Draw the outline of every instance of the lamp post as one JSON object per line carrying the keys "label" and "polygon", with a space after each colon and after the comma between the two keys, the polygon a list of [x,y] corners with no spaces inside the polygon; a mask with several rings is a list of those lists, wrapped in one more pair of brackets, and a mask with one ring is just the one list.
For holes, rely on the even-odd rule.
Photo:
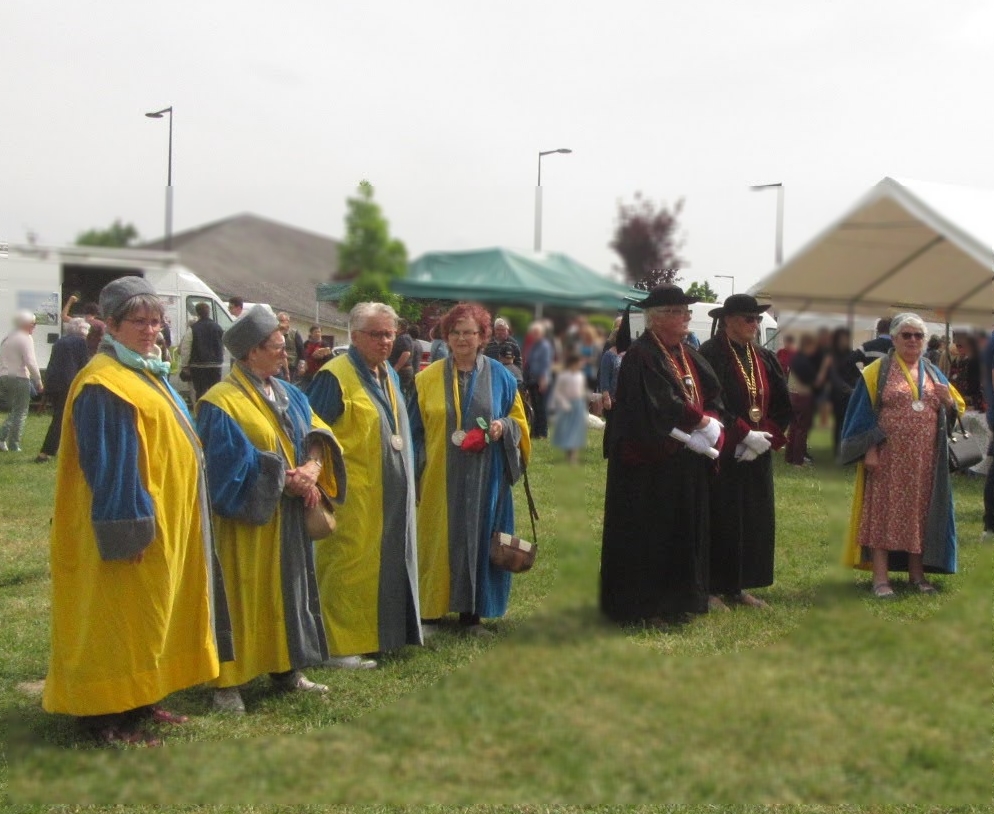
{"label": "lamp post", "polygon": [[731,280],[731,294],[734,295],[735,291],[735,282],[734,284],[735,279],[734,275],[721,275],[718,274],[714,275],[715,279],[722,278]]}
{"label": "lamp post", "polygon": [[572,153],[572,149],[562,148],[552,150],[538,152],[538,171],[535,202],[534,250],[537,252],[541,251],[542,208],[541,165],[542,156],[558,153],[567,154]]}
{"label": "lamp post", "polygon": [[784,186],[782,182],[750,186],[750,190],[757,191],[773,188],[777,188],[777,206],[776,235],[775,254],[775,263],[778,268],[782,264],[783,256],[782,249],[783,227],[784,195]]}
{"label": "lamp post", "polygon": [[169,129],[167,175],[164,246],[165,250],[170,251],[172,247],[172,217],[173,199],[172,176],[172,137],[173,107],[170,106],[161,110],[144,114],[148,118],[160,119],[167,113],[169,117]]}

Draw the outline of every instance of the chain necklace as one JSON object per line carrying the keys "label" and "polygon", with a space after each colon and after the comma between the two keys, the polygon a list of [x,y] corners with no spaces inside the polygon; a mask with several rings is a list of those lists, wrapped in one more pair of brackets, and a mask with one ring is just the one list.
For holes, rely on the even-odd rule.
{"label": "chain necklace", "polygon": [[750,342],[745,344],[745,354],[748,365],[748,371],[733,346],[726,333],[726,340],[730,351],[736,362],[744,380],[748,391],[750,405],[748,409],[748,417],[754,424],[758,424],[764,415],[759,404],[762,394],[757,383],[758,378],[757,369],[759,363],[755,356],[755,352]]}
{"label": "chain necklace", "polygon": [[682,342],[678,346],[678,356],[680,360],[679,365],[676,358],[654,332],[650,330],[650,334],[671,366],[686,400],[693,404],[698,404],[695,382],[684,354]]}

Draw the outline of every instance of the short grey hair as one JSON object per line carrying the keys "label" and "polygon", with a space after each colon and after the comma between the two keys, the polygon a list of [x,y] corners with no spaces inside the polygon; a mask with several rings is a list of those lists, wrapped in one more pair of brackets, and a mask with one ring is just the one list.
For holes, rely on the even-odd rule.
{"label": "short grey hair", "polygon": [[118,327],[122,322],[132,314],[143,309],[157,315],[161,320],[165,315],[165,308],[161,300],[155,294],[138,294],[122,302],[108,318]]}
{"label": "short grey hair", "polygon": [[493,323],[494,330],[498,327],[502,327],[506,328],[510,331],[510,326],[507,320],[499,316]]}
{"label": "short grey hair", "polygon": [[354,305],[349,314],[350,331],[355,330],[362,330],[371,319],[378,316],[385,316],[390,318],[396,327],[399,321],[399,317],[395,310],[389,305],[381,302],[364,302]]}
{"label": "short grey hair", "polygon": [[65,334],[71,336],[79,336],[86,337],[90,329],[90,325],[85,318],[79,317],[73,317],[66,325]]}
{"label": "short grey hair", "polygon": [[13,324],[15,328],[22,329],[28,326],[36,324],[37,320],[35,314],[30,311],[25,310],[21,310],[16,312],[13,318]]}
{"label": "short grey hair", "polygon": [[910,325],[923,333],[927,333],[927,329],[925,323],[919,315],[910,312],[906,312],[897,315],[892,318],[890,325],[890,335],[893,336],[905,325]]}

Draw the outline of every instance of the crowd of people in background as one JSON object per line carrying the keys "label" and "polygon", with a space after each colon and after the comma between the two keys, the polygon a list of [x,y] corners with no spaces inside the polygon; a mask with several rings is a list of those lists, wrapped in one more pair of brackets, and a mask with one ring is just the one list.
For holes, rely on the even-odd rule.
{"label": "crowd of people in background", "polygon": [[[692,298],[675,285],[659,286],[642,303],[646,329],[633,342],[628,312],[605,326],[578,316],[557,333],[549,320],[532,321],[518,344],[509,321],[474,303],[458,303],[430,325],[425,362],[418,324],[407,325],[387,304],[362,302],[350,312],[350,344],[337,357],[316,324],[304,339],[284,312],[231,300],[235,322],[224,331],[201,302],[179,349],[181,378],[193,386],[192,410],[170,382],[172,342],[163,304],[141,277],[114,280],[74,317],[70,297],[43,384],[34,355],[35,315],[20,312],[0,348],[0,395],[11,413],[0,429],[0,451],[19,451],[31,394],[45,393],[54,413],[37,462],[58,461],[56,494],[62,509],[52,525],[52,651],[43,704],[47,710],[72,715],[101,742],[156,745],[160,738],[145,725],[185,723],[160,701],[182,687],[208,684],[216,711],[245,714],[242,686],[265,674],[278,691],[324,693],[329,689],[306,676],[308,668],[375,669],[382,655],[429,639],[451,619],[465,634],[486,638],[508,607],[513,575],[490,561],[490,537],[515,532],[513,492],[537,443],[546,438],[572,466],[581,463],[589,427],[601,428],[607,468],[600,588],[601,609],[616,622],[669,626],[701,613],[767,605],[754,591],[773,584],[776,543],[773,456],[782,450],[788,466],[812,466],[808,435],[816,421],[833,428],[833,452],[840,463],[857,463],[853,516],[845,552],[850,565],[871,570],[874,597],[893,597],[889,573],[907,570],[911,587],[923,594],[936,592],[926,574],[956,572],[956,546],[945,432],[946,413],[978,410],[994,431],[994,352],[988,336],[955,331],[948,345],[912,313],[879,321],[874,338],[855,346],[847,328],[784,335],[777,353],[762,346],[756,333],[766,306],[748,294],[733,295],[712,310],[714,335],[700,344],[689,332]],[[988,471],[984,497],[984,535],[994,533],[994,479]]]}

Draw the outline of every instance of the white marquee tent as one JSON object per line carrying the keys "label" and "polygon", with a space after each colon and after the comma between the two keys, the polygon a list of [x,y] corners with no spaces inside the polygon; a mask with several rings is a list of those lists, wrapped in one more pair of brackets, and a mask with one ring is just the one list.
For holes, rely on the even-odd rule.
{"label": "white marquee tent", "polygon": [[829,311],[882,316],[913,310],[930,322],[990,324],[994,306],[994,190],[885,178],[849,211],[749,291],[758,298],[772,301],[777,309]]}

